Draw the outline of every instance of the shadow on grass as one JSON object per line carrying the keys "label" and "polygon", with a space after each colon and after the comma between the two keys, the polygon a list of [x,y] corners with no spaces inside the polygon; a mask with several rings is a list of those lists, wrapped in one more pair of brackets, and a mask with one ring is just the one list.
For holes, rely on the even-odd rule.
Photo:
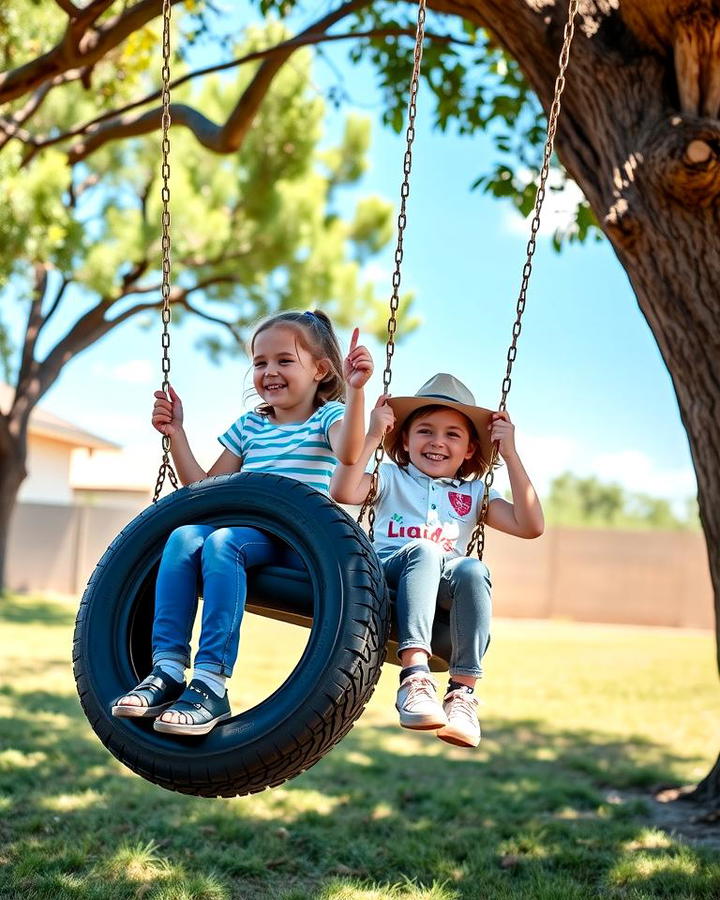
{"label": "shadow on grass", "polygon": [[643,800],[623,800],[617,789],[647,791],[648,787],[673,781],[674,766],[688,761],[645,739],[613,740],[598,732],[555,730],[538,721],[488,720],[486,737],[477,753],[448,748],[430,734],[409,734],[396,728],[360,725],[317,766],[282,788],[251,797],[210,801],[165,792],[126,771],[104,750],[88,726],[73,695],[3,690],[0,698],[9,711],[0,722],[0,896],[192,898],[196,900],[378,900],[387,896],[413,900],[476,900],[493,898],[715,898],[720,896],[720,864],[711,852],[685,845],[649,828]]}
{"label": "shadow on grass", "polygon": [[3,593],[0,597],[0,622],[16,624],[40,624],[52,626],[70,626],[74,624],[76,612],[51,600],[33,596],[25,596]]}

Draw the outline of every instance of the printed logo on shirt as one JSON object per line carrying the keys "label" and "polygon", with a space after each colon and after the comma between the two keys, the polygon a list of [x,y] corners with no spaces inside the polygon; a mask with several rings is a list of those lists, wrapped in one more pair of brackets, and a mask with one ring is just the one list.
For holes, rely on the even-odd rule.
{"label": "printed logo on shirt", "polygon": [[470,512],[472,505],[472,499],[471,495],[449,491],[448,496],[452,506],[459,516],[465,516]]}
{"label": "printed logo on shirt", "polygon": [[390,519],[388,523],[387,537],[391,539],[409,540],[416,539],[424,539],[440,545],[447,552],[454,550],[458,537],[456,524],[446,529],[442,527],[430,528],[427,524],[409,525],[401,525],[402,517],[395,514]]}

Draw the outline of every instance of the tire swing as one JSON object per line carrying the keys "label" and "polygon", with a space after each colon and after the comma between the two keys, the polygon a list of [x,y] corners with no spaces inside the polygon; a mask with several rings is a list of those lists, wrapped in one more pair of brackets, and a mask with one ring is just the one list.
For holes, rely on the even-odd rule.
{"label": "tire swing", "polygon": [[[389,609],[380,567],[367,537],[353,520],[324,495],[302,483],[275,474],[241,473],[194,483],[166,497],[137,516],[111,544],[91,576],[78,613],[73,648],[74,670],[83,709],[97,735],[110,752],[136,773],[165,788],[202,796],[231,796],[256,792],[279,784],[312,766],[348,732],[362,711],[375,686],[385,654]],[[111,699],[121,694],[151,670],[151,632],[153,617],[155,580],[162,551],[172,529],[197,522],[219,525],[250,525],[272,533],[294,547],[306,565],[310,586],[303,572],[267,567],[252,579],[254,604],[264,604],[278,617],[309,595],[312,626],[304,653],[285,683],[257,706],[219,724],[205,737],[174,739],[153,730],[152,720],[116,718],[110,714]]]}

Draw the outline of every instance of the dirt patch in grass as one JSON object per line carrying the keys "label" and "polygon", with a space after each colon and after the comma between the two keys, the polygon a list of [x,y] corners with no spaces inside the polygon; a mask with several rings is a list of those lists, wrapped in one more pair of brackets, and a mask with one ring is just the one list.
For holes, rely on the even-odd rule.
{"label": "dirt patch in grass", "polygon": [[649,793],[619,791],[617,796],[624,802],[641,799],[646,802],[652,826],[666,832],[670,837],[715,850],[720,850],[720,810],[717,806],[702,804],[689,799],[687,795],[692,788],[683,788],[672,787],[659,789]]}

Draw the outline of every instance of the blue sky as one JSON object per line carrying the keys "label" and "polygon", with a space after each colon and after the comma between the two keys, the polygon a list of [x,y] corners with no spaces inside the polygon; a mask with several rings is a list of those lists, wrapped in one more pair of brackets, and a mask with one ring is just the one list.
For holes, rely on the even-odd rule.
{"label": "blue sky", "polygon": [[[564,213],[548,208],[538,246],[508,408],[517,426],[518,444],[529,472],[543,492],[553,476],[568,469],[681,502],[696,491],[686,438],[667,371],[626,277],[607,242],[569,246],[559,255],[551,248],[549,234]],[[421,92],[401,287],[414,290],[422,326],[400,344],[395,356],[392,393],[411,394],[434,372],[450,371],[471,387],[480,406],[498,405],[529,226],[508,204],[469,190],[471,182],[486,168],[490,145],[485,137],[463,138],[430,131],[430,108]],[[149,425],[153,386],[160,373],[160,322],[148,332],[131,323],[99,343],[68,367],[59,384],[43,399],[44,407],[127,447],[128,464],[150,474],[159,460],[159,437]],[[209,465],[220,450],[215,438],[242,410],[247,360],[229,360],[217,368],[195,349],[191,324],[172,333],[173,381],[185,403],[188,434],[201,462]],[[379,100],[365,74],[345,65],[343,48],[327,51],[346,74],[347,84],[358,112],[374,120],[370,168],[359,187],[344,197],[348,205],[373,192],[398,204],[404,141],[379,125]],[[391,289],[392,249],[369,264],[366,275]],[[377,371],[368,391],[369,403],[379,394],[385,350],[372,341]],[[348,106],[338,112],[328,109],[327,140],[337,134]],[[331,78],[330,70],[318,64],[317,77],[321,84]]]}

